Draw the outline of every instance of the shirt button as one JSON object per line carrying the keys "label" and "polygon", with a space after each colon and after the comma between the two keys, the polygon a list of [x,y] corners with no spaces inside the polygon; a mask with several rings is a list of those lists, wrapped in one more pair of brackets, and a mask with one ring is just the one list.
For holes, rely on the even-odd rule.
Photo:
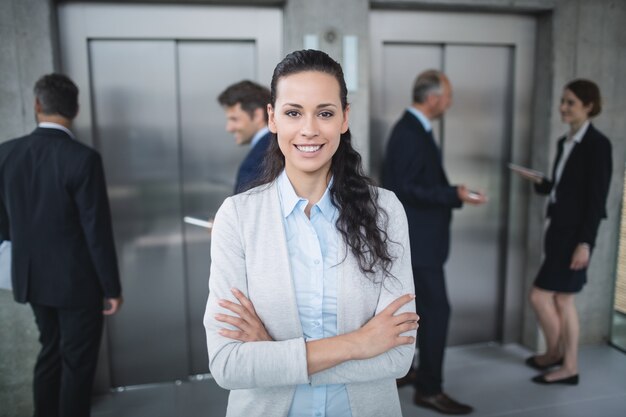
{"label": "shirt button", "polygon": [[317,412],[314,414],[318,417],[322,416],[322,413],[318,411],[319,412]]}
{"label": "shirt button", "polygon": [[314,264],[318,265],[320,262],[319,258],[318,260],[317,258],[315,261],[314,259]]}
{"label": "shirt button", "polygon": [[314,321],[311,323],[315,326],[319,326],[320,325],[319,321]]}

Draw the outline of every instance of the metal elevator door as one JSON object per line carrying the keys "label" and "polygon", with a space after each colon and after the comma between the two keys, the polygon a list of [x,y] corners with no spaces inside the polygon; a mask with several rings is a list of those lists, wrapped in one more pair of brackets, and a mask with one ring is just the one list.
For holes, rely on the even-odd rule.
{"label": "metal elevator door", "polygon": [[[209,220],[233,189],[237,169],[249,148],[236,146],[231,135],[224,131],[225,121],[223,111],[217,102],[217,96],[229,84],[245,79],[264,81],[281,54],[274,48],[268,52],[266,34],[240,32],[228,35],[237,25],[230,23],[235,16],[249,25],[259,14],[244,9],[227,10],[208,7],[137,6],[133,9],[111,6],[80,6],[75,17],[71,5],[61,6],[62,42],[67,54],[64,63],[70,76],[80,81],[81,105],[88,104],[88,117],[78,123],[79,138],[89,137],[102,156],[106,174],[125,303],[121,311],[107,322],[104,348],[100,358],[98,389],[184,379],[190,375],[208,373],[208,360],[202,320],[207,297],[210,262],[210,233],[207,229],[183,222],[185,216]],[[200,22],[215,31],[207,33],[203,26],[191,36],[188,27],[200,13],[206,15]],[[117,21],[123,16],[128,22],[129,34],[123,26],[106,25],[107,20]],[[83,38],[86,53],[84,57],[72,41],[76,37]],[[265,9],[271,13],[270,22],[278,21],[281,13]],[[168,25],[164,25],[158,14],[167,11]],[[106,28],[94,34],[87,29],[99,25]],[[279,23],[273,30],[276,40],[281,36]],[[142,19],[141,24],[131,25],[133,17]],[[82,64],[89,70],[86,75],[80,72]],[[179,27],[172,32],[171,25]]]}
{"label": "metal elevator door", "polygon": [[[207,230],[181,221],[184,216],[208,219],[232,191],[236,167],[245,149],[236,149],[231,139],[223,134],[223,116],[215,98],[223,86],[241,79],[254,79],[254,45],[248,42],[116,41],[96,40],[89,43],[92,68],[92,96],[95,119],[95,142],[104,159],[109,186],[124,289],[126,320],[114,320],[109,330],[113,384],[117,386],[158,380],[179,379],[191,373],[207,372],[207,359],[201,319],[206,301],[209,270],[210,235]],[[128,343],[133,340],[152,348],[148,349],[128,349]],[[207,83],[206,74],[211,74],[219,83]]]}
{"label": "metal elevator door", "polygon": [[[527,104],[514,101],[515,94],[521,94],[527,99],[528,94],[520,90],[519,80],[526,80],[532,68],[527,62],[520,63],[518,43],[533,37],[534,27],[532,18],[514,17],[521,30],[514,31],[516,38],[500,41],[501,16],[495,15],[460,16],[450,13],[405,13],[374,11],[371,17],[372,43],[372,81],[377,85],[372,87],[372,137],[371,142],[372,172],[378,176],[387,139],[393,126],[411,102],[411,90],[416,75],[427,69],[440,69],[448,75],[453,89],[453,104],[442,119],[434,122],[434,134],[441,148],[446,171],[452,184],[462,184],[485,191],[489,198],[488,204],[480,207],[465,207],[461,210],[454,210],[451,237],[450,257],[446,265],[447,285],[452,312],[448,341],[449,345],[467,344],[505,339],[503,328],[507,322],[505,315],[521,315],[521,311],[509,311],[523,295],[521,287],[507,296],[507,285],[517,278],[518,271],[507,271],[521,255],[516,243],[509,245],[511,222],[523,222],[523,213],[510,210],[511,195],[519,192],[510,187],[506,163],[514,156],[513,142],[523,149],[529,137],[522,131],[514,132],[514,123],[527,120],[530,110]],[[511,16],[504,16],[505,23]]]}

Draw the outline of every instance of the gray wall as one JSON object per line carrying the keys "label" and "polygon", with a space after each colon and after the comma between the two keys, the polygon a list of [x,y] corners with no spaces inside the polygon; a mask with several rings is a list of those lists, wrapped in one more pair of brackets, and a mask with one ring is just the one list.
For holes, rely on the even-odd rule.
{"label": "gray wall", "polygon": [[[604,95],[605,109],[594,123],[612,140],[615,170],[608,205],[608,220],[602,224],[589,273],[590,282],[577,299],[581,321],[581,339],[583,343],[600,342],[607,339],[609,331],[618,237],[618,213],[620,206],[626,149],[626,88],[623,76],[626,72],[626,32],[622,29],[626,18],[626,2],[618,0],[493,0],[387,1],[372,1],[371,7],[528,13],[536,14],[539,23],[537,47],[534,128],[532,147],[532,164],[539,169],[548,170],[554,156],[556,140],[564,131],[557,110],[562,87],[567,81],[576,77],[588,77],[598,82]],[[34,127],[32,107],[32,85],[40,75],[55,70],[58,58],[53,0],[0,0],[0,89],[0,111],[0,142],[27,133]],[[358,91],[349,96],[352,105],[351,126],[356,145],[364,154],[366,161],[369,138],[369,100],[368,11],[371,5],[367,0],[289,0],[284,6],[285,27],[284,52],[301,48],[304,34],[319,34],[321,48],[340,61],[342,57],[341,35],[358,35],[360,73]],[[0,416],[25,416],[30,414],[30,388],[32,368],[37,349],[37,334],[29,307],[14,304],[9,292],[0,293]],[[532,197],[527,235],[528,258],[526,275],[528,288],[540,263],[540,243],[543,227],[544,199]],[[538,344],[536,325],[532,312],[526,307],[523,331],[518,339],[531,347]],[[279,1],[236,1],[241,4],[274,5],[286,3]],[[327,42],[322,35],[331,28],[339,35],[335,42]],[[204,3],[227,3],[197,0]]]}
{"label": "gray wall", "polygon": [[[34,83],[42,74],[52,72],[58,59],[54,46],[54,8],[49,0],[0,0],[0,90],[0,142],[28,133],[35,127],[34,119],[32,87]],[[25,416],[32,415],[31,389],[33,368],[38,349],[38,333],[31,310],[28,306],[15,303],[10,291],[0,290],[0,416]]]}
{"label": "gray wall", "polygon": [[0,80],[0,92],[2,99],[0,103],[0,120],[3,127],[0,133],[0,142],[22,134],[32,128],[34,119],[32,95],[32,86],[41,74],[52,71],[59,59],[53,46],[56,42],[51,34],[55,32],[53,29],[55,12],[50,0],[0,0],[0,57],[0,72],[2,76]]}
{"label": "gray wall", "polygon": [[[284,11],[284,49],[285,53],[303,48],[304,35],[310,34],[317,35],[319,40],[319,49],[324,51],[339,62],[343,64],[343,36],[348,35],[357,36],[359,49],[358,56],[359,63],[358,86],[357,91],[349,93],[348,99],[351,107],[350,120],[350,127],[354,145],[363,157],[364,165],[368,167],[369,155],[369,69],[368,41],[369,37],[368,22],[369,4],[368,0],[349,0],[345,1],[327,0],[289,0],[286,4]],[[324,37],[331,30],[336,36],[334,41],[330,42]]]}

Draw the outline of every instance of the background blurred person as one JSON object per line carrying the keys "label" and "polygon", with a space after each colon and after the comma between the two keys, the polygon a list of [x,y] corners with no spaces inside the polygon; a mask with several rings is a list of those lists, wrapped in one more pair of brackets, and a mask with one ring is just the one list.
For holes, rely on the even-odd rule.
{"label": "background blurred person", "polygon": [[[60,74],[48,74],[39,79],[34,86],[37,127],[31,134],[0,144],[0,224],[3,236],[12,241],[12,272],[14,297],[17,302],[30,304],[40,333],[39,340],[42,346],[35,366],[33,386],[35,417],[90,416],[91,395],[103,326],[103,314],[111,315],[117,312],[122,303],[121,290],[106,187],[101,157],[96,151],[78,141],[70,129],[78,110],[78,87],[67,77]],[[103,311],[103,298],[106,306]]]}
{"label": "background blurred person", "polygon": [[568,83],[564,88],[559,109],[562,121],[570,125],[568,133],[558,141],[558,147],[551,180],[527,173],[519,172],[523,176],[535,182],[535,189],[538,193],[549,196],[547,215],[549,223],[544,240],[544,259],[530,294],[530,300],[545,338],[547,349],[545,353],[527,358],[526,364],[533,368],[548,372],[534,377],[532,381],[542,384],[558,383],[575,385],[579,383],[578,358],[579,322],[575,304],[575,294],[580,292],[587,280],[587,270],[600,222],[606,215],[606,203],[612,172],[611,144],[605,135],[596,129],[589,120],[601,112],[601,100],[599,88],[593,81],[581,79]]}
{"label": "background blurred person", "polygon": [[421,318],[418,336],[419,362],[417,369],[411,369],[407,375],[397,381],[399,387],[409,384],[415,385],[414,403],[447,414],[466,414],[472,412],[472,407],[454,400],[443,391],[443,364],[450,313],[450,307],[445,282],[444,265],[448,257],[450,228],[452,209],[462,207],[463,203],[478,205],[486,202],[486,196],[463,185],[450,185],[443,166],[441,152],[434,139],[431,121],[440,118],[452,104],[452,88],[448,77],[440,71],[428,70],[418,75],[413,86],[412,94],[413,102],[393,128],[387,146],[383,171],[383,187],[395,192],[406,210],[409,226],[413,276],[416,290],[416,301],[417,311]]}
{"label": "background blurred person", "polygon": [[241,146],[250,144],[251,149],[240,165],[236,179],[235,194],[249,189],[252,183],[260,178],[262,171],[263,159],[271,140],[271,134],[267,126],[267,106],[271,95],[267,88],[248,80],[244,80],[227,87],[218,97],[218,101],[224,109],[226,118],[226,130],[234,136],[237,145]]}

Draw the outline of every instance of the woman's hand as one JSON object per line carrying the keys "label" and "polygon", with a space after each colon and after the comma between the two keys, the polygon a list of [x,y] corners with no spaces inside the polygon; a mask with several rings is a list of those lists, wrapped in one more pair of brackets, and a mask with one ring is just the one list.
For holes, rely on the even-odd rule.
{"label": "woman's hand", "polygon": [[236,316],[225,314],[216,314],[215,319],[220,322],[227,323],[235,327],[240,330],[219,329],[219,334],[225,337],[243,342],[264,341],[273,341],[258,316],[251,301],[238,289],[233,288],[231,291],[240,303],[238,304],[225,300],[219,300],[218,304],[222,307],[236,314]]}
{"label": "woman's hand", "polygon": [[590,249],[588,244],[581,243],[577,245],[571,260],[570,269],[575,270],[580,270],[587,267],[589,263],[590,257]]}
{"label": "woman's hand", "polygon": [[406,294],[393,301],[383,310],[366,323],[362,328],[352,333],[353,341],[355,345],[354,355],[353,359],[368,359],[374,357],[401,345],[414,343],[414,337],[410,336],[401,336],[401,334],[418,328],[419,317],[416,313],[408,312],[394,315],[402,306],[414,301],[415,295],[411,294]]}

